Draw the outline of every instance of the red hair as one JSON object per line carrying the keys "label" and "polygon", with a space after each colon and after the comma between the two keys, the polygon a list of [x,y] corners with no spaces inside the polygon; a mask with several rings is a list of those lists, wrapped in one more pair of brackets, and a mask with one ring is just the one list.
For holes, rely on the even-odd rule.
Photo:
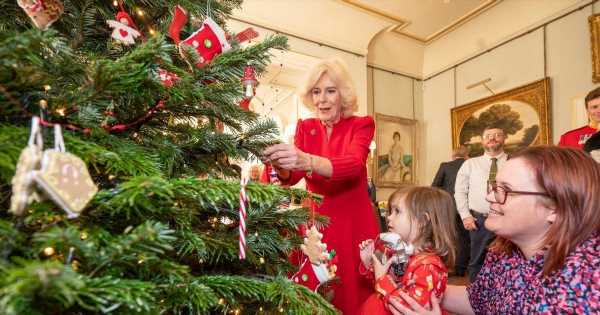
{"label": "red hair", "polygon": [[[538,146],[526,148],[511,156],[511,159],[524,159],[533,172],[537,183],[548,195],[551,202],[550,207],[555,211],[556,219],[546,233],[543,246],[549,250],[544,263],[543,274],[548,275],[552,272],[561,268],[568,254],[573,251],[577,244],[591,237],[593,233],[600,233],[600,165],[582,151],[577,149],[552,146]],[[509,240],[499,237],[492,245],[493,249],[506,253],[510,253],[516,250],[516,245]]]}

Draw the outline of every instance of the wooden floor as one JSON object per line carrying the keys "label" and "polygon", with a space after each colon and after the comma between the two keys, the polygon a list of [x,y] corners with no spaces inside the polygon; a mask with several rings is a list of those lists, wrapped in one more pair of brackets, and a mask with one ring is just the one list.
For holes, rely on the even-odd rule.
{"label": "wooden floor", "polygon": [[464,276],[466,277],[449,277],[448,280],[448,284],[451,285],[466,285],[469,283],[468,278],[468,277]]}

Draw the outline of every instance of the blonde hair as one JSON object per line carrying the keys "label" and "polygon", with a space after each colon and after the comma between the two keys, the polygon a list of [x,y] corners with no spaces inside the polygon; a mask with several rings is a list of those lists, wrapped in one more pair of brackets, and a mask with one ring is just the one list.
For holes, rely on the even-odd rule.
{"label": "blonde hair", "polygon": [[389,197],[388,206],[388,213],[391,212],[392,204],[398,200],[404,198],[404,207],[408,212],[409,218],[417,224],[417,236],[413,243],[416,248],[421,249],[429,250],[439,256],[444,258],[446,265],[449,267],[453,266],[456,255],[456,238],[455,221],[454,217],[455,213],[453,199],[448,193],[440,189],[434,187],[420,186],[404,187],[397,190]]}
{"label": "blonde hair", "polygon": [[336,85],[341,97],[342,103],[342,117],[350,117],[358,108],[356,92],[354,84],[350,76],[345,63],[341,59],[335,58],[330,59],[322,60],[310,69],[304,81],[304,85],[299,89],[298,93],[302,101],[309,109],[313,111],[316,109],[312,97],[312,90],[316,84],[324,74],[327,74]]}

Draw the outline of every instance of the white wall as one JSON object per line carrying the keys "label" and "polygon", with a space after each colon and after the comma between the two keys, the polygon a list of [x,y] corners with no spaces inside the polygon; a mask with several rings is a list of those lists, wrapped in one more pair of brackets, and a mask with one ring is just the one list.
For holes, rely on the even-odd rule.
{"label": "white wall", "polygon": [[391,32],[383,31],[374,37],[369,45],[368,64],[375,67],[381,68],[398,73],[419,78],[422,76],[424,51],[425,48],[423,44],[413,39],[395,34]]}
{"label": "white wall", "polygon": [[[424,135],[423,144],[426,151],[422,157],[425,168],[424,177],[425,183],[432,180],[439,164],[449,159],[451,152],[451,138],[450,109],[491,95],[483,86],[467,90],[466,86],[489,77],[493,80],[488,84],[496,93],[512,89],[527,83],[541,79],[546,75],[551,79],[550,111],[552,142],[557,143],[561,134],[568,130],[585,124],[581,99],[595,86],[591,80],[591,72],[590,37],[586,18],[592,14],[592,7],[588,6],[580,11],[576,11],[481,55],[452,68],[441,74],[424,81],[423,113]],[[467,44],[473,39],[473,35],[458,32],[451,37],[456,43]],[[440,49],[439,44],[426,48],[425,64],[439,62],[430,60],[441,52],[432,52],[428,49]],[[531,1],[510,1],[508,8],[514,8],[515,2],[522,3]],[[519,21],[524,12],[515,12],[515,20]],[[497,16],[504,16],[506,8],[502,8]],[[555,2],[548,1],[550,6]],[[493,9],[487,13],[495,13]],[[495,17],[487,17],[493,21]]]}
{"label": "white wall", "polygon": [[425,50],[423,70],[424,77],[428,77],[460,61],[489,49],[498,43],[522,33],[531,27],[549,20],[565,11],[589,2],[589,0],[505,0],[441,38],[428,45]]}

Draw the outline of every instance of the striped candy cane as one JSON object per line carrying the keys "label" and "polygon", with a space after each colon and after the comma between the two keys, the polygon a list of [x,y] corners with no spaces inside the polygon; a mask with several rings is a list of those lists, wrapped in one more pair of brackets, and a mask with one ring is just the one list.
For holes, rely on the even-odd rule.
{"label": "striped candy cane", "polygon": [[248,181],[247,176],[242,175],[240,186],[240,196],[239,219],[239,259],[245,259],[246,255],[245,251],[246,245],[246,238],[245,240],[246,232],[246,204],[248,201],[245,190],[245,187]]}

